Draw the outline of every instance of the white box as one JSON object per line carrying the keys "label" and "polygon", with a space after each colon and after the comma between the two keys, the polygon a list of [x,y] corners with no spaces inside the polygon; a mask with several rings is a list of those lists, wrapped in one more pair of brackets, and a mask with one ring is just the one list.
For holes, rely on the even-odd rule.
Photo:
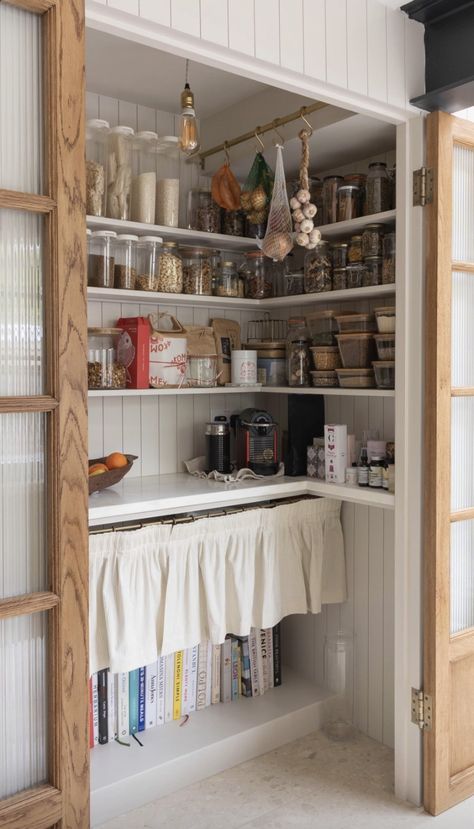
{"label": "white box", "polygon": [[343,484],[345,483],[345,474],[348,463],[347,450],[348,445],[347,432],[347,426],[343,425],[325,424],[325,459],[326,481]]}

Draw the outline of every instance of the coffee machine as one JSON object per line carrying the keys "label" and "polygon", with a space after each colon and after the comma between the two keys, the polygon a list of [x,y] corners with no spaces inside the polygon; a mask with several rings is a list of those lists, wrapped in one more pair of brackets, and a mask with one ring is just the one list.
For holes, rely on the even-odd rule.
{"label": "coffee machine", "polygon": [[250,469],[258,475],[273,475],[277,473],[279,467],[278,446],[278,424],[274,422],[272,417],[268,412],[255,408],[247,408],[238,415],[233,416],[231,421],[235,434],[235,447],[237,467]]}

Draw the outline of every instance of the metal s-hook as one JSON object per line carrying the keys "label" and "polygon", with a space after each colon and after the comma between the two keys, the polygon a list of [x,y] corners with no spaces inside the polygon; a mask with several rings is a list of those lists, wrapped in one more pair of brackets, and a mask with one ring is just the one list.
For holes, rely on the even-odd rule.
{"label": "metal s-hook", "polygon": [[281,146],[283,147],[285,142],[285,140],[281,133],[278,131],[277,127],[279,122],[277,118],[272,122],[272,126],[274,131],[278,137],[280,141]]}
{"label": "metal s-hook", "polygon": [[258,125],[255,130],[254,135],[257,141],[260,146],[260,151],[263,152],[265,148],[264,144],[259,134],[260,127]]}
{"label": "metal s-hook", "polygon": [[228,141],[226,139],[224,142],[224,151],[227,165],[228,164],[230,163],[230,158]]}
{"label": "metal s-hook", "polygon": [[302,107],[300,111],[300,116],[309,129],[310,131],[310,136],[308,137],[311,137],[314,131],[312,126],[305,116],[305,111],[306,111],[304,107]]}

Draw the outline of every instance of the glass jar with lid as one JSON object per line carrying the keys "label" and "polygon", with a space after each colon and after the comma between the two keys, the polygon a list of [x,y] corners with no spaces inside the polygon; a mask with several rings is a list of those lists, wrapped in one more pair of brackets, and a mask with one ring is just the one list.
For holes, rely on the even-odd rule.
{"label": "glass jar with lid", "polygon": [[183,261],[181,253],[176,242],[167,241],[163,243],[159,258],[157,290],[164,293],[183,293]]}
{"label": "glass jar with lid", "polygon": [[143,223],[154,224],[155,220],[156,176],[158,134],[153,131],[141,131],[136,134],[134,141],[131,216],[132,220]]}
{"label": "glass jar with lid", "polygon": [[323,181],[323,189],[322,193],[323,197],[323,224],[330,224],[337,221],[337,192],[340,185],[343,184],[343,177],[336,175],[334,176],[326,176]]}
{"label": "glass jar with lid", "polygon": [[323,240],[318,243],[314,249],[306,252],[304,262],[304,287],[305,293],[313,293],[329,291],[332,289],[332,267],[329,243]]}
{"label": "glass jar with lid", "polygon": [[313,177],[309,179],[309,186],[311,198],[310,199],[311,203],[315,205],[317,209],[317,214],[312,218],[315,228],[323,224],[323,183],[318,177]]}
{"label": "glass jar with lid", "polygon": [[137,235],[124,234],[120,234],[116,236],[115,247],[114,282],[114,288],[134,290],[136,286],[137,271],[136,254],[136,246],[138,239]]}
{"label": "glass jar with lid", "polygon": [[273,296],[274,292],[273,264],[271,260],[264,255],[262,251],[253,251],[246,254],[245,263],[243,267],[245,278],[245,297],[253,299],[265,299]]}
{"label": "glass jar with lid", "polygon": [[227,235],[243,237],[245,234],[245,216],[244,212],[239,210],[235,211],[231,211],[223,210],[222,232]]}
{"label": "glass jar with lid", "polygon": [[395,283],[396,274],[395,270],[396,260],[396,234],[394,231],[384,235],[383,242],[383,269],[382,284],[391,284]]}
{"label": "glass jar with lid", "polygon": [[217,296],[224,297],[239,297],[239,278],[238,271],[234,262],[230,260],[224,260],[219,271],[216,273],[213,293]]}
{"label": "glass jar with lid", "polygon": [[365,270],[363,277],[363,287],[377,286],[382,284],[382,269],[383,261],[382,257],[375,256],[373,257],[367,257],[364,262]]}
{"label": "glass jar with lid", "polygon": [[383,238],[385,227],[381,224],[368,224],[365,228],[362,234],[362,252],[364,259],[373,256],[383,256]]}
{"label": "glass jar with lid", "polygon": [[204,188],[198,188],[196,189],[191,189],[188,194],[188,227],[195,230],[214,233],[221,233],[221,208],[214,201],[210,189]]}
{"label": "glass jar with lid", "polygon": [[311,357],[310,350],[311,340],[310,335],[306,326],[304,317],[293,317],[288,320],[288,330],[286,344],[287,376],[287,381],[289,386],[295,387],[310,386]]}
{"label": "glass jar with lid", "polygon": [[88,389],[122,389],[126,387],[126,368],[118,358],[118,342],[123,330],[119,328],[94,328],[88,328]]}
{"label": "glass jar with lid", "polygon": [[351,237],[348,249],[348,263],[359,263],[363,261],[362,242],[362,235],[355,235]]}
{"label": "glass jar with lid", "polygon": [[[136,246],[137,254],[137,273],[136,286],[137,290],[154,291],[161,291],[165,292],[165,288],[160,287],[160,274],[161,252],[162,238],[158,236],[144,236],[139,238]],[[169,291],[181,293],[181,287],[176,291]],[[182,273],[181,275],[181,285],[182,283]]]}
{"label": "glass jar with lid", "polygon": [[134,129],[127,126],[118,126],[110,129],[107,139],[107,216],[114,219],[129,220],[131,208],[132,171],[132,155],[134,147]]}
{"label": "glass jar with lid", "polygon": [[366,174],[353,173],[344,175],[344,183],[356,185],[359,187],[359,216],[367,215],[367,192],[366,188],[367,178]]}
{"label": "glass jar with lid", "polygon": [[88,286],[92,287],[107,288],[114,288],[114,274],[115,256],[114,252],[116,236],[114,231],[100,230],[91,233],[88,239]]}
{"label": "glass jar with lid", "polygon": [[334,291],[341,290],[345,290],[347,287],[347,276],[346,267],[340,268],[333,268],[332,284],[332,288]]}
{"label": "glass jar with lid", "polygon": [[364,263],[360,262],[353,263],[349,263],[346,269],[346,280],[347,288],[350,289],[363,287],[366,278],[365,273],[366,269]]}
{"label": "glass jar with lid", "polygon": [[359,208],[360,197],[359,192],[359,187],[356,185],[343,183],[338,189],[337,194],[337,221],[347,221],[356,218],[360,215]]}
{"label": "glass jar with lid", "polygon": [[107,167],[107,137],[110,127],[107,121],[100,119],[91,119],[86,122],[86,211],[87,215],[102,217],[106,213],[107,183],[106,179]]}
{"label": "glass jar with lid", "polygon": [[392,186],[386,163],[382,162],[373,162],[369,164],[369,170],[367,178],[367,202],[368,214],[373,214],[388,211],[391,207],[391,196]]}
{"label": "glass jar with lid", "polygon": [[155,218],[156,224],[162,226],[179,227],[180,169],[180,161],[179,139],[175,136],[164,136],[158,140],[157,173],[156,196],[156,209]]}
{"label": "glass jar with lid", "polygon": [[348,252],[348,243],[344,242],[336,242],[331,245],[331,250],[332,264],[334,269],[345,268],[347,264]]}
{"label": "glass jar with lid", "polygon": [[205,248],[194,248],[182,248],[183,264],[183,293],[188,294],[212,296],[212,271],[209,250]]}

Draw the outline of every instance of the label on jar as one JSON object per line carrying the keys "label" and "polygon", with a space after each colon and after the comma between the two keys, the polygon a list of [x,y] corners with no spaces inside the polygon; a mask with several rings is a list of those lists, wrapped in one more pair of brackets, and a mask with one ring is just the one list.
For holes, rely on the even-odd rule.
{"label": "label on jar", "polygon": [[383,466],[376,464],[370,466],[369,473],[369,487],[378,488],[382,488],[383,482]]}
{"label": "label on jar", "polygon": [[359,466],[358,469],[358,486],[369,486],[369,466]]}

